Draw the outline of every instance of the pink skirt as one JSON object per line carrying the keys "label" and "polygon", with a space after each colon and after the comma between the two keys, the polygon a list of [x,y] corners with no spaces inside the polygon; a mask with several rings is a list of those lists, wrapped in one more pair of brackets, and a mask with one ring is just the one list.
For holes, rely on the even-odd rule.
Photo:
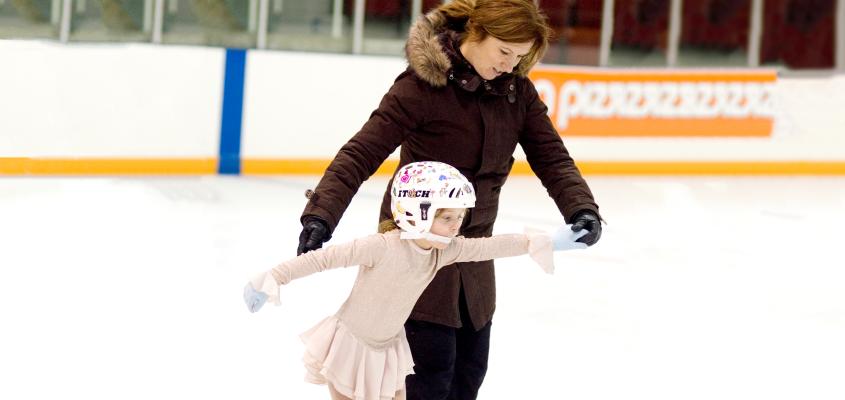
{"label": "pink skirt", "polygon": [[329,382],[340,393],[347,397],[357,400],[380,400],[394,398],[397,391],[405,389],[405,376],[413,373],[414,364],[404,329],[390,342],[384,348],[374,348],[356,338],[337,317],[332,316],[325,319],[309,330],[300,335],[306,349],[303,361],[307,370],[306,381],[317,384],[325,384]]}

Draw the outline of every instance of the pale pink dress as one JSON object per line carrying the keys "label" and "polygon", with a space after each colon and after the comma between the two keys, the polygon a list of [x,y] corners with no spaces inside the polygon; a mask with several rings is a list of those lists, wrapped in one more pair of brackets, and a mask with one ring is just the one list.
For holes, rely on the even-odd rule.
{"label": "pale pink dress", "polygon": [[498,235],[490,238],[456,238],[443,250],[424,250],[410,240],[400,240],[398,230],[382,234],[376,234],[345,243],[306,253],[256,277],[252,282],[253,286],[268,295],[271,303],[279,304],[278,287],[295,279],[328,269],[347,266],[360,266],[357,278],[350,295],[335,315],[328,317],[301,335],[306,349],[303,360],[307,369],[306,381],[319,384],[330,382],[340,394],[357,400],[379,400],[393,398],[397,391],[404,389],[405,377],[413,372],[414,365],[404,329],[404,323],[410,314],[416,301],[440,268],[458,262],[472,262],[528,254],[548,273],[553,272],[552,245],[548,235],[538,233]]}

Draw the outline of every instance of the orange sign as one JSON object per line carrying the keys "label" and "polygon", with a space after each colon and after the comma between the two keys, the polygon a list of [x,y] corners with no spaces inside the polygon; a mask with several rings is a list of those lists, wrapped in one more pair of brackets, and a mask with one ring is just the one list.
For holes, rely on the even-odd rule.
{"label": "orange sign", "polygon": [[591,136],[766,137],[771,135],[774,122],[773,89],[777,76],[775,70],[759,70],[737,71],[721,70],[665,71],[557,68],[537,66],[529,75],[541,97],[549,109],[549,116],[560,134],[566,136]]}

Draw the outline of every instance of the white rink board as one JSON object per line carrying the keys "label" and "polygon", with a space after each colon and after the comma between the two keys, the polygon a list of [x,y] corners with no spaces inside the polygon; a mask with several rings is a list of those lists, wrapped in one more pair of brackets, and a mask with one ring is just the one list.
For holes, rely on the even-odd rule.
{"label": "white rink board", "polygon": [[[0,63],[0,110],[0,157],[210,157],[218,153],[225,49],[134,44],[67,45],[21,41],[0,41],[0,54],[6,62]],[[311,158],[328,160],[362,126],[406,63],[400,58],[262,51],[248,51],[247,58],[241,144],[241,157],[279,159]],[[814,78],[781,77],[775,87],[775,130],[771,138],[563,138],[572,154],[579,161],[845,161],[845,112],[845,75]],[[525,159],[520,150],[516,158]]]}
{"label": "white rink board", "polygon": [[220,49],[134,44],[108,45],[77,44],[67,45],[46,42],[0,41],[0,111],[0,157],[210,157],[218,154],[225,54]]}

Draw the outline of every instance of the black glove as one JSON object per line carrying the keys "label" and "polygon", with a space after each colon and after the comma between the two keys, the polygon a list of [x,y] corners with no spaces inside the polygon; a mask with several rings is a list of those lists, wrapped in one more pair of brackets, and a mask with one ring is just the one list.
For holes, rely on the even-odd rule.
{"label": "black glove", "polygon": [[584,210],[577,213],[572,220],[572,224],[571,228],[573,232],[577,232],[583,229],[587,230],[591,232],[575,241],[584,243],[590,246],[594,245],[598,241],[601,236],[601,223],[597,214],[589,210]]}
{"label": "black glove", "polygon": [[327,223],[319,217],[309,215],[304,217],[302,221],[303,229],[299,237],[299,245],[297,251],[297,255],[313,250],[321,248],[323,243],[331,238]]}

